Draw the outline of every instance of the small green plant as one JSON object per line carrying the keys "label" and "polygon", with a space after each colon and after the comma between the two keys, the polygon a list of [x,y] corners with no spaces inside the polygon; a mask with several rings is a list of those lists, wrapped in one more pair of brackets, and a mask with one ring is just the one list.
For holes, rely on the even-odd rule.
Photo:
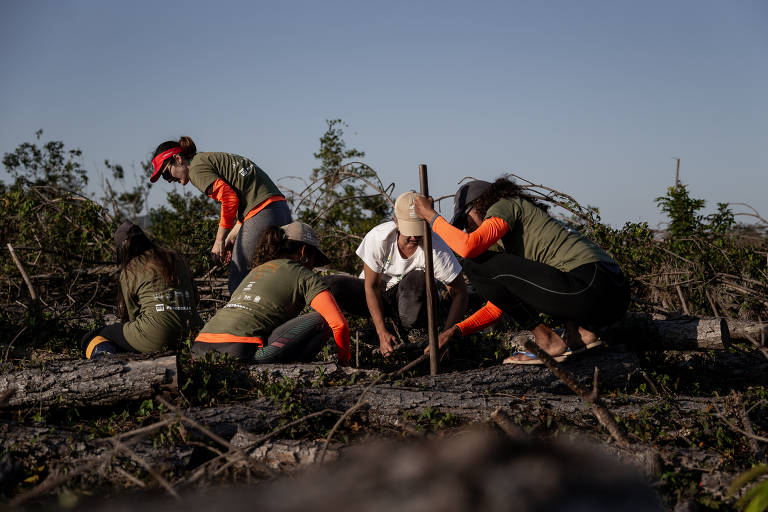
{"label": "small green plant", "polygon": [[242,369],[242,364],[232,359],[227,355],[212,351],[197,359],[187,364],[186,379],[181,389],[197,403],[203,405],[211,405],[222,400],[233,396],[232,387],[249,389],[251,385],[246,374]]}
{"label": "small green plant", "polygon": [[144,400],[140,405],[137,414],[137,419],[140,420],[150,416],[155,410],[154,401],[152,400]]}
{"label": "small green plant", "polygon": [[431,432],[437,432],[444,429],[452,427],[458,424],[458,419],[449,413],[442,412],[442,411],[428,407],[415,418],[417,425],[426,431]]}

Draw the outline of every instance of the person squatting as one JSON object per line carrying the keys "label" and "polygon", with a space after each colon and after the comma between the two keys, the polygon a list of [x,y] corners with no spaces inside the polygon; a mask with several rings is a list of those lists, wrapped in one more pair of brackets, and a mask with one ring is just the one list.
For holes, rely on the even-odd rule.
{"label": "person squatting", "polygon": [[[434,279],[443,290],[445,320],[438,338],[438,347],[491,326],[505,313],[524,329],[532,331],[536,345],[559,361],[601,345],[598,330],[622,318],[629,305],[629,282],[613,258],[584,235],[569,229],[549,214],[547,206],[504,177],[492,183],[476,179],[463,185],[455,192],[452,218],[449,222],[435,211],[432,198],[409,191],[396,198],[393,218],[369,230],[356,250],[362,268],[358,277],[333,273],[322,278],[314,269],[333,263],[321,249],[318,234],[307,224],[293,221],[285,198],[266,173],[247,158],[227,153],[199,153],[189,137],[164,142],[154,150],[151,179],[192,185],[221,204],[221,218],[211,253],[216,262],[229,263],[229,301],[204,324],[197,312],[198,293],[182,257],[149,237],[139,226],[126,221],[115,232],[116,259],[120,268],[118,304],[122,322],[89,331],[79,342],[86,359],[119,352],[149,352],[177,348],[185,337],[194,336],[191,353],[197,358],[211,351],[252,363],[283,363],[311,361],[332,338],[342,364],[350,361],[350,334],[345,313],[370,318],[375,328],[382,356],[390,357],[401,340],[391,331],[423,329],[426,325],[425,225],[430,225]],[[482,308],[465,318],[469,295],[465,278],[486,302]],[[504,359],[503,364],[542,364],[534,354],[522,350]],[[563,322],[566,330],[561,334],[542,322],[541,313]]]}

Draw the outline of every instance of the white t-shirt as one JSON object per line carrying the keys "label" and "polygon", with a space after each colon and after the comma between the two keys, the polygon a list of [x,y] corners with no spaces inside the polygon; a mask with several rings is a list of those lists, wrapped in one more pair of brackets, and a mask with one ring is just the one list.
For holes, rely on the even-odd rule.
{"label": "white t-shirt", "polygon": [[[367,233],[355,253],[374,271],[381,274],[386,290],[396,285],[406,273],[416,269],[425,270],[425,259],[423,247],[419,247],[411,257],[406,259],[402,257],[397,246],[397,225],[393,220],[377,226]],[[434,278],[443,283],[449,284],[458,277],[462,269],[457,259],[444,241],[436,234],[432,232],[432,245]],[[364,278],[364,270],[360,276]]]}

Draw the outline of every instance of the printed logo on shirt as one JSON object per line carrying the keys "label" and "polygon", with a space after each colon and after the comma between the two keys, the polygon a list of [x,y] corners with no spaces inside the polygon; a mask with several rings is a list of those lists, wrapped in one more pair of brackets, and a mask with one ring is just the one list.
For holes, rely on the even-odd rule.
{"label": "printed logo on shirt", "polygon": [[161,303],[155,305],[155,308],[157,312],[163,312],[165,309],[165,305]]}
{"label": "printed logo on shirt", "polygon": [[255,170],[255,165],[244,158],[239,164],[233,161],[233,168],[238,168],[236,167],[241,166],[239,170],[237,171],[241,176],[245,176],[251,172]]}
{"label": "printed logo on shirt", "polygon": [[250,311],[250,308],[241,304],[233,303],[230,302],[223,307],[226,308],[236,308],[248,310]]}

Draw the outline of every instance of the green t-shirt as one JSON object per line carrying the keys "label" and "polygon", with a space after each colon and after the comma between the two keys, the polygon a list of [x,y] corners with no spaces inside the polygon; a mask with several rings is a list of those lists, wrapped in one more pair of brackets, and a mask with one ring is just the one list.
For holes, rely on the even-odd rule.
{"label": "green t-shirt", "polygon": [[194,286],[190,273],[180,258],[174,256],[175,274],[178,284],[174,287],[168,285],[163,278],[161,270],[146,253],[133,259],[119,277],[121,292],[124,299],[129,321],[123,326],[123,332],[129,344],[141,352],[157,351],[176,343],[185,332],[188,326],[193,329],[202,323],[195,306],[196,297]]}
{"label": "green t-shirt", "polygon": [[300,314],[307,304],[311,303],[315,296],[328,288],[320,276],[297,262],[287,259],[276,259],[258,266],[251,270],[234,292],[229,302],[210,319],[200,332],[215,333],[224,333],[236,336],[252,337],[257,336],[265,340],[275,328]]}
{"label": "green t-shirt", "polygon": [[258,204],[273,196],[282,195],[280,191],[265,172],[247,158],[237,155],[219,152],[196,153],[189,165],[189,178],[193,185],[205,194],[210,186],[218,179],[225,181],[237,194],[239,202],[237,215],[239,220],[243,221],[245,215]]}
{"label": "green t-shirt", "polygon": [[609,263],[615,263],[613,259],[599,247],[581,234],[570,229],[528,200],[517,198],[505,198],[496,202],[488,210],[484,218],[499,217],[508,224],[509,230],[500,241],[500,245],[504,252],[513,254],[554,267],[564,272],[568,272],[584,264],[602,261]]}

